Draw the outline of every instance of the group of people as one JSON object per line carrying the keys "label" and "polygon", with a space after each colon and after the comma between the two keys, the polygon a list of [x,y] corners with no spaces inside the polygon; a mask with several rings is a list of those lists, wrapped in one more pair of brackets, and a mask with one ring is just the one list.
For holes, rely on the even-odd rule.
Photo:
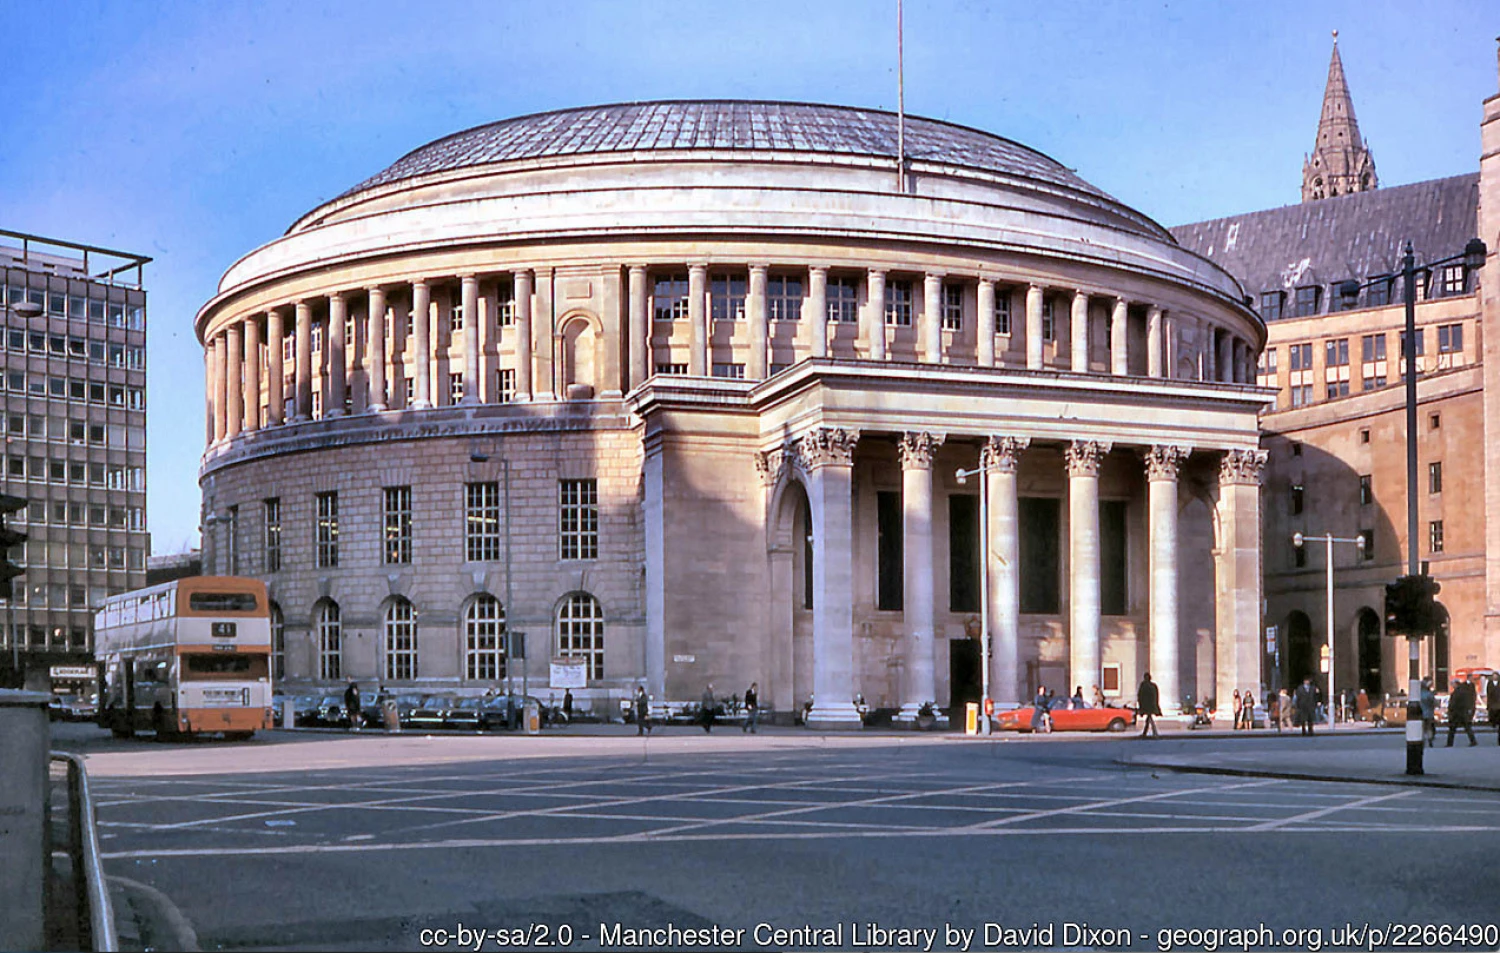
{"label": "group of people", "polygon": [[[1477,746],[1477,741],[1472,726],[1478,703],[1478,688],[1472,680],[1461,679],[1456,681],[1451,690],[1447,712],[1448,728],[1446,747],[1452,747],[1456,732],[1462,728],[1472,746]],[[1429,747],[1434,746],[1436,741],[1436,725],[1437,699],[1433,692],[1431,678],[1423,678],[1418,699],[1423,719],[1423,735]],[[1490,676],[1485,691],[1485,705],[1489,723],[1496,728],[1497,744],[1500,744],[1500,676]]]}
{"label": "group of people", "polygon": [[1032,704],[1031,728],[1036,732],[1050,732],[1052,728],[1051,711],[1065,709],[1085,709],[1091,707],[1097,708],[1106,706],[1106,698],[1098,685],[1093,686],[1091,703],[1085,700],[1082,685],[1075,687],[1075,692],[1071,697],[1058,699],[1052,689],[1044,686],[1039,686]]}
{"label": "group of people", "polygon": [[[632,701],[635,721],[638,729],[638,736],[650,734],[653,727],[650,709],[650,700],[643,685],[639,685]],[[745,716],[741,733],[757,733],[759,713],[758,696],[758,682],[752,682],[746,690],[743,703]],[[711,733],[716,716],[718,704],[712,683],[708,683],[700,699],[698,720],[705,733]]]}

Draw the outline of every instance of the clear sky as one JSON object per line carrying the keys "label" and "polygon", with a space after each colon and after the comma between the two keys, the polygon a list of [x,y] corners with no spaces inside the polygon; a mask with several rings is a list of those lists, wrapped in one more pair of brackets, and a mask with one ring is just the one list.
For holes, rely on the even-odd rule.
{"label": "clear sky", "polygon": [[[156,554],[197,546],[197,467],[203,448],[203,366],[191,319],[235,259],[282,233],[296,217],[436,137],[510,116],[568,106],[659,98],[736,98],[798,100],[895,109],[895,0],[693,0],[321,2],[2,0],[6,64],[0,72],[0,227],[149,255],[149,520]],[[1103,0],[905,0],[907,111],[978,127],[1038,148],[1166,226],[1297,202],[1303,157],[1313,143],[1335,28],[1362,133],[1373,150],[1381,184],[1396,185],[1477,170],[1481,101],[1497,91],[1496,35],[1500,33],[1500,3],[1490,0],[1316,2],[1309,0],[1107,2]]]}

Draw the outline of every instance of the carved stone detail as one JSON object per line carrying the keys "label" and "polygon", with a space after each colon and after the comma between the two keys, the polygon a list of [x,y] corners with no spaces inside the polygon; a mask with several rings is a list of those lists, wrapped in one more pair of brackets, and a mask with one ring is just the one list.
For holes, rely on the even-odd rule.
{"label": "carved stone detail", "polygon": [[902,470],[930,468],[933,458],[944,439],[943,435],[935,435],[928,432],[904,432],[898,443],[898,452]]}
{"label": "carved stone detail", "polygon": [[1263,471],[1268,455],[1267,451],[1255,449],[1253,450],[1231,450],[1226,452],[1221,462],[1219,474],[1219,484],[1259,485],[1263,476]]}
{"label": "carved stone detail", "polygon": [[798,455],[808,469],[813,470],[826,466],[852,466],[854,450],[859,438],[859,432],[855,430],[823,427],[810,431],[797,442]]}
{"label": "carved stone detail", "polygon": [[1176,481],[1181,467],[1190,454],[1190,449],[1173,445],[1154,445],[1143,454],[1148,481]]}
{"label": "carved stone detail", "polygon": [[1030,437],[1016,437],[990,436],[981,449],[980,458],[980,466],[986,470],[1012,473],[1017,472],[1020,454],[1029,447]]}
{"label": "carved stone detail", "polygon": [[1072,442],[1065,448],[1065,458],[1066,468],[1069,476],[1097,476],[1102,459],[1110,451],[1112,444],[1107,441],[1082,440]]}

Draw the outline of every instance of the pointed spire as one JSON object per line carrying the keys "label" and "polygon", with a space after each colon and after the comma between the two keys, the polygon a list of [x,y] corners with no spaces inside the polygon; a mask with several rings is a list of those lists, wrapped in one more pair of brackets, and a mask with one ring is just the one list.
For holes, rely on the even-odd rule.
{"label": "pointed spire", "polygon": [[1333,33],[1333,45],[1315,146],[1312,155],[1305,161],[1302,200],[1307,201],[1373,189],[1378,186],[1373,157],[1362,141],[1338,46],[1338,33],[1336,29]]}

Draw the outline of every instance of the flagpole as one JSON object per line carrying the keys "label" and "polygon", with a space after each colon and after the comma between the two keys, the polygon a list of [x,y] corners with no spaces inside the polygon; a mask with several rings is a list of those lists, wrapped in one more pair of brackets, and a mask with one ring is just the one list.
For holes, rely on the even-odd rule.
{"label": "flagpole", "polygon": [[898,191],[905,194],[907,190],[904,139],[904,48],[903,25],[903,0],[897,0],[898,77],[898,136],[897,177]]}

